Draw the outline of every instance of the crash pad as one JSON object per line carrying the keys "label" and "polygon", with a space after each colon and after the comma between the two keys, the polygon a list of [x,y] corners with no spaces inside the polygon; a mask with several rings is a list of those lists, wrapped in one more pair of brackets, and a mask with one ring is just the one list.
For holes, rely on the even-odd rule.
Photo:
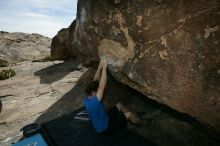
{"label": "crash pad", "polygon": [[48,142],[49,140],[51,144],[51,145],[60,146],[94,146],[110,146],[114,145],[115,146],[119,145],[134,146],[155,146],[155,144],[148,140],[144,137],[128,129],[127,127],[123,128],[116,133],[109,135],[101,135],[95,132],[94,128],[92,126],[84,107],[81,108],[69,114],[63,116],[56,119],[43,124],[42,125],[43,130],[44,132],[44,136]]}

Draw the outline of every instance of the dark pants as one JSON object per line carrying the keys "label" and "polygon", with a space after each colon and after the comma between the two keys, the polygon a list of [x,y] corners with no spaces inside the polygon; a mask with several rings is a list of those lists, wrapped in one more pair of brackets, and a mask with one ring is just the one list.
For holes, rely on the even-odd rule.
{"label": "dark pants", "polygon": [[103,132],[100,133],[104,135],[112,134],[120,130],[126,126],[127,124],[127,120],[125,116],[122,112],[121,113],[115,105],[114,107],[110,108],[107,113],[108,117],[109,117],[109,121],[108,126]]}

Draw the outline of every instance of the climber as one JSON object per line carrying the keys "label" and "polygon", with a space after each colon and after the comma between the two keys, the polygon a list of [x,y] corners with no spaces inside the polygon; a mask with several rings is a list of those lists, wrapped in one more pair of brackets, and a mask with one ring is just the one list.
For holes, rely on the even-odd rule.
{"label": "climber", "polygon": [[88,95],[84,98],[83,103],[94,128],[95,128],[96,132],[106,135],[107,134],[111,134],[122,128],[126,126],[127,122],[128,121],[129,121],[135,124],[145,125],[145,121],[141,120],[137,115],[137,114],[130,111],[121,103],[118,103],[106,112],[102,103],[103,95],[106,86],[107,80],[107,61],[105,60],[101,60],[93,80],[87,87],[85,91]]}

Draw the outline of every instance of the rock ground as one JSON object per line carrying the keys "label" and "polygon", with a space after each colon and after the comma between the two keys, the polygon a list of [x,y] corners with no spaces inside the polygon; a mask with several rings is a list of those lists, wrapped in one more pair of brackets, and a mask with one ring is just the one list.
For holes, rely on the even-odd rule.
{"label": "rock ground", "polygon": [[[42,123],[66,114],[82,106],[82,99],[84,95],[84,88],[92,78],[94,73],[94,69],[89,69],[82,67],[75,61],[56,61],[52,62],[22,62],[12,68],[17,72],[17,76],[4,81],[0,81],[0,96],[3,102],[3,110],[0,116],[0,146],[7,146],[16,141],[23,135],[18,131],[25,125],[33,122]],[[141,127],[128,124],[129,128],[137,132],[161,146],[176,146],[174,145],[195,146],[199,145],[206,146],[215,146],[219,145],[218,136],[191,117],[181,114],[165,106],[148,99],[141,94],[126,86],[119,83],[109,76],[105,95],[104,104],[108,108],[119,101],[123,103],[134,111],[145,111],[146,115],[142,118],[151,118],[155,122],[145,127]]]}
{"label": "rock ground", "polygon": [[2,113],[0,113],[0,146],[6,146],[20,138],[22,134],[19,130],[25,125],[33,122],[42,114],[53,104],[58,100],[75,85],[77,81],[84,71],[84,69],[80,70],[77,69],[78,63],[74,61],[69,61],[65,62],[61,61],[56,61],[52,62],[24,62],[18,63],[16,66],[10,67],[16,71],[16,76],[4,81],[0,81],[0,97],[3,103]]}

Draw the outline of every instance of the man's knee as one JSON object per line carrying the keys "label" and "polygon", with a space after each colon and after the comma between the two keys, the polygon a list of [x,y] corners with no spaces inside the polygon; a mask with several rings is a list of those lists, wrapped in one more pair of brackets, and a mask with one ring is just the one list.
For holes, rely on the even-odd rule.
{"label": "man's knee", "polygon": [[117,107],[121,107],[122,105],[121,101],[120,103],[119,101],[116,105]]}
{"label": "man's knee", "polygon": [[130,120],[133,116],[133,113],[131,112],[128,112],[124,113],[124,114],[126,118],[126,119]]}
{"label": "man's knee", "polygon": [[120,112],[122,110],[123,104],[120,102],[119,101],[116,105],[117,108]]}

